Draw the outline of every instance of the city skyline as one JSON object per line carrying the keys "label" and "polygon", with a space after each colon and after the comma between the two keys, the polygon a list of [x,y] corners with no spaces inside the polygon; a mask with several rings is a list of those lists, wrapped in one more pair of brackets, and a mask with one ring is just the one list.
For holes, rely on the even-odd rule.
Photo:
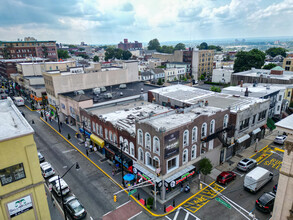
{"label": "city skyline", "polygon": [[213,39],[261,37],[293,36],[293,24],[285,21],[293,12],[293,0],[285,0],[281,1],[271,0],[246,1],[236,0],[227,0],[219,1],[215,0],[157,1],[152,0],[147,2],[127,0],[120,1],[116,0],[86,0],[82,1],[78,0],[52,1],[47,2],[31,0],[2,1],[0,25],[1,40],[16,40],[30,35],[40,40],[55,40],[62,43],[79,43],[83,41],[89,44],[107,44],[118,43],[127,37],[131,41],[147,42],[154,38],[158,38],[160,42],[169,41],[188,41],[206,39]]}

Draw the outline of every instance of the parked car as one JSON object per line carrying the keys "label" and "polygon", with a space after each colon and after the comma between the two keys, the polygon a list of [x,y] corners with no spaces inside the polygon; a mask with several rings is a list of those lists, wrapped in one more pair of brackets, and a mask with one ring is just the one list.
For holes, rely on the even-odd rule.
{"label": "parked car", "polygon": [[257,166],[257,161],[253,159],[249,158],[246,158],[242,160],[237,164],[237,169],[241,170],[242,171],[246,171],[244,172],[248,171]]}
{"label": "parked car", "polygon": [[74,219],[81,219],[85,217],[87,213],[83,206],[75,196],[71,196],[67,198],[66,198],[64,203],[65,211]]}
{"label": "parked car", "polygon": [[49,162],[44,162],[40,164],[42,174],[44,178],[47,178],[55,174],[55,171]]}
{"label": "parked car", "polygon": [[266,192],[256,200],[256,204],[255,205],[257,209],[263,212],[269,212],[273,211],[274,204],[275,198],[276,195],[274,193],[270,192]]}
{"label": "parked car", "polygon": [[276,184],[273,188],[273,192],[276,193],[277,191],[278,184]]}
{"label": "parked car", "polygon": [[273,173],[266,169],[261,167],[257,167],[245,175],[244,180],[244,189],[251,192],[255,192],[254,193],[261,189],[261,188],[273,179]]}
{"label": "parked car", "polygon": [[226,171],[222,172],[222,173],[218,175],[217,180],[218,183],[226,185],[233,180],[237,179],[236,178],[236,174],[234,172],[230,171]]}
{"label": "parked car", "polygon": [[[48,180],[49,184],[52,184],[52,190],[54,190],[57,195],[60,196],[61,196],[59,183],[58,176],[55,176],[53,177]],[[60,177],[60,182],[62,191],[62,195],[65,195],[69,193],[70,191],[70,189],[65,181],[61,178]]]}
{"label": "parked car", "polygon": [[282,144],[280,145],[284,144],[285,141],[287,137],[286,135],[279,135],[274,139],[274,143],[278,144]]}
{"label": "parked car", "polygon": [[40,164],[41,163],[45,161],[45,160],[44,156],[39,152],[38,151],[38,156]]}

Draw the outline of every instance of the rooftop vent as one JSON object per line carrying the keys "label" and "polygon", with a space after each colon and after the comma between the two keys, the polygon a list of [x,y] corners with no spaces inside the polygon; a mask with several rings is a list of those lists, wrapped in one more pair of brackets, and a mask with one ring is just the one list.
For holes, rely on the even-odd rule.
{"label": "rooftop vent", "polygon": [[126,84],[120,84],[119,87],[120,89],[124,89],[127,88]]}
{"label": "rooftop vent", "polygon": [[79,91],[74,91],[75,95],[80,95],[85,94],[83,90],[77,90]]}

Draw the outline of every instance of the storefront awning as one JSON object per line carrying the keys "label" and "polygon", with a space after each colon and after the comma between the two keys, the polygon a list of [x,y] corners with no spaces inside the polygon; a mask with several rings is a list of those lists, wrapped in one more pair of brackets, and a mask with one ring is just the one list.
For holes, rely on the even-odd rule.
{"label": "storefront awning", "polygon": [[90,138],[93,142],[97,144],[101,147],[103,148],[104,146],[104,140],[103,140],[97,136],[93,134],[92,135],[91,133]]}
{"label": "storefront awning", "polygon": [[247,134],[243,136],[236,141],[239,143],[241,143],[250,138],[250,135]]}
{"label": "storefront awning", "polygon": [[85,133],[89,138],[91,135],[91,133],[85,130],[84,132],[83,128],[79,128],[80,132],[83,133]]}
{"label": "storefront awning", "polygon": [[[158,183],[162,181],[160,178],[153,174],[143,167],[137,163],[134,163],[133,166],[135,168],[139,171],[146,175],[147,176],[151,179],[155,179],[155,182]],[[135,173],[134,171],[136,170],[133,170],[134,174]]]}
{"label": "storefront awning", "polygon": [[254,135],[260,132],[261,130],[262,129],[258,128],[254,130],[253,129],[252,134],[254,134]]}
{"label": "storefront awning", "polygon": [[188,173],[194,169],[195,169],[195,166],[191,165],[188,166],[184,169],[167,178],[167,179],[164,180],[169,183],[173,181],[174,180],[178,179],[178,178],[183,176],[184,175]]}

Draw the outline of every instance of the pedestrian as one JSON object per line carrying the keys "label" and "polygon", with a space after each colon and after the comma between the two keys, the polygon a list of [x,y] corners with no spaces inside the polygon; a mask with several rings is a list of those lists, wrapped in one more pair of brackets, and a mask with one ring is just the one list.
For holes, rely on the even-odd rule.
{"label": "pedestrian", "polygon": [[94,151],[93,150],[93,147],[91,143],[90,145],[90,152]]}
{"label": "pedestrian", "polygon": [[51,123],[52,119],[51,116],[49,116],[49,120]]}
{"label": "pedestrian", "polygon": [[112,176],[116,175],[115,174],[114,168],[112,171]]}
{"label": "pedestrian", "polygon": [[41,116],[43,119],[44,116],[42,110],[41,112]]}
{"label": "pedestrian", "polygon": [[68,137],[67,137],[69,141],[71,138],[71,137],[69,133],[68,134]]}
{"label": "pedestrian", "polygon": [[88,149],[86,149],[86,155],[89,156]]}
{"label": "pedestrian", "polygon": [[60,120],[60,126],[62,129],[62,122]]}
{"label": "pedestrian", "polygon": [[183,182],[182,184],[181,182],[180,187],[181,185],[180,192],[183,192],[184,187],[183,189]]}

